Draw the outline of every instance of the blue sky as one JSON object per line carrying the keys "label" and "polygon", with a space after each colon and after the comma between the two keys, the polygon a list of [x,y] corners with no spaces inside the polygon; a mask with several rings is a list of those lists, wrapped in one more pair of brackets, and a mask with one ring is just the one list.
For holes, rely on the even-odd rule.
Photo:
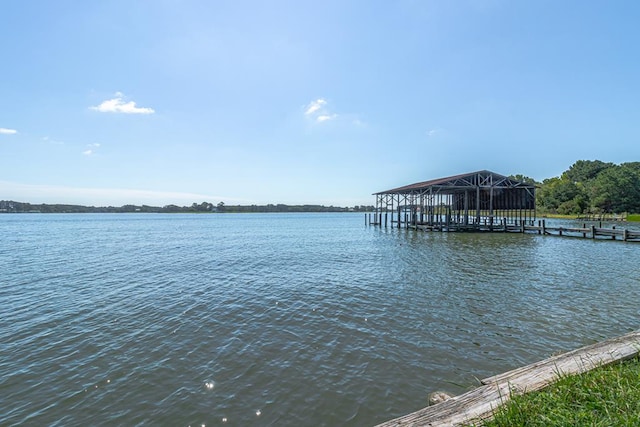
{"label": "blue sky", "polygon": [[72,203],[92,205],[224,203],[228,204],[305,203],[346,206],[374,203],[373,192],[434,178],[485,169],[504,174],[523,174],[539,180],[559,175],[577,160],[597,159],[617,163],[640,160],[640,2],[634,1],[368,0],[282,1],[32,1],[0,2],[0,199],[42,203]]}

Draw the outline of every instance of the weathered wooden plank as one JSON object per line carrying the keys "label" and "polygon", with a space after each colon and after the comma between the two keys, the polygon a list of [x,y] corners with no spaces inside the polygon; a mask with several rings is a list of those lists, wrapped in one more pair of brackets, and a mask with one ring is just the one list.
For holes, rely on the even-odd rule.
{"label": "weathered wooden plank", "polygon": [[377,427],[408,426],[455,426],[479,424],[483,420],[491,417],[496,409],[513,395],[538,390],[556,381],[560,375],[569,375],[584,372],[603,365],[630,358],[640,353],[640,330],[625,335],[588,346],[559,355],[498,375],[483,379],[481,387],[433,406],[427,407],[413,413],[382,423]]}
{"label": "weathered wooden plank", "polygon": [[413,413],[380,424],[376,427],[409,426],[448,426],[471,425],[491,416],[497,408],[509,399],[510,393],[507,383],[500,385],[484,385],[462,395],[457,396],[436,405],[427,407]]}
{"label": "weathered wooden plank", "polygon": [[610,236],[622,235],[624,231],[624,229],[609,228],[595,228],[597,235]]}
{"label": "weathered wooden plank", "polygon": [[539,362],[498,375],[481,380],[483,384],[501,383],[506,382],[510,384],[515,388],[526,392],[540,389],[557,380],[559,374],[566,375],[581,373],[603,365],[630,358],[640,353],[640,330],[628,334],[545,359]]}

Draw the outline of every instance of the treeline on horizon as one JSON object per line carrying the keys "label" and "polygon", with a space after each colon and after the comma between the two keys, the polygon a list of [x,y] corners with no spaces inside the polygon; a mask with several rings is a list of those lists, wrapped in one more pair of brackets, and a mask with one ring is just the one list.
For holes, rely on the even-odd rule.
{"label": "treeline on horizon", "polygon": [[536,207],[541,212],[554,213],[568,215],[613,213],[640,213],[640,162],[630,162],[618,164],[606,163],[599,160],[579,160],[558,177],[549,178],[540,183],[523,175],[514,175],[513,178],[537,185],[536,196]]}
{"label": "treeline on horizon", "polygon": [[319,205],[288,205],[284,204],[250,205],[225,205],[223,201],[215,205],[210,202],[194,203],[190,206],[178,206],[173,204],[160,207],[145,205],[131,205],[100,207],[63,204],[35,204],[1,200],[0,205],[0,213],[247,213],[254,212],[258,213],[314,212],[367,212],[373,210],[373,206],[340,207]]}
{"label": "treeline on horizon", "polygon": [[[630,162],[618,164],[608,163],[598,160],[578,160],[558,177],[549,178],[539,182],[522,174],[512,175],[512,178],[536,185],[536,207],[542,213],[553,213],[569,215],[613,213],[640,213],[640,162]],[[0,213],[20,213],[29,212],[52,213],[131,213],[136,212],[159,213],[178,213],[213,212],[217,213],[286,212],[370,212],[374,210],[373,206],[340,207],[319,205],[288,205],[284,204],[250,205],[226,205],[223,201],[215,205],[208,202],[194,203],[190,206],[167,205],[162,207],[143,205],[126,205],[119,207],[101,207],[61,204],[34,204],[11,201],[0,201]]]}

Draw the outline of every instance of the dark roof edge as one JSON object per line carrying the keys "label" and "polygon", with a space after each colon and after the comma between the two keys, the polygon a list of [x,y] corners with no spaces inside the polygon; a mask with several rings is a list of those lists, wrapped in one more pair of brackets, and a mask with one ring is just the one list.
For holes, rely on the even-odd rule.
{"label": "dark roof edge", "polygon": [[535,188],[535,185],[526,184],[526,183],[514,180],[505,175],[500,174],[487,170],[478,171],[461,174],[419,182],[403,186],[388,190],[373,193],[373,195],[400,193],[404,193],[418,190],[442,184],[451,181],[481,174],[491,175],[501,179],[509,179],[515,182],[519,182],[524,185],[521,187],[530,187]]}

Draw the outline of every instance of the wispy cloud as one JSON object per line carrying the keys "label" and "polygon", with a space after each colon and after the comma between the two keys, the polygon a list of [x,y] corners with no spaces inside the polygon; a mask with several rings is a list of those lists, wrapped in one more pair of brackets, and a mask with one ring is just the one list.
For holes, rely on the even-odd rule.
{"label": "wispy cloud", "polygon": [[0,134],[11,135],[19,133],[16,131],[18,130],[5,128],[0,128]]}
{"label": "wispy cloud", "polygon": [[305,108],[304,115],[310,119],[316,122],[320,123],[332,120],[337,118],[338,114],[332,112],[327,108],[328,102],[324,98],[320,98],[309,103]]}
{"label": "wispy cloud", "polygon": [[133,114],[153,114],[156,110],[146,107],[137,107],[135,101],[125,101],[125,96],[120,92],[116,92],[115,97],[111,99],[103,101],[100,105],[90,107],[90,109],[99,112]]}
{"label": "wispy cloud", "polygon": [[42,137],[42,141],[49,144],[56,145],[64,145],[66,144],[62,141],[55,140],[49,137],[50,136],[44,136],[46,137]]}
{"label": "wispy cloud", "polygon": [[316,116],[316,120],[317,122],[321,122],[328,121],[334,119],[338,117],[337,114],[324,114]]}
{"label": "wispy cloud", "polygon": [[432,129],[427,131],[427,136],[430,137],[434,137],[442,133],[443,133],[443,129],[437,128]]}
{"label": "wispy cloud", "polygon": [[87,149],[82,152],[83,155],[88,156],[95,154],[95,150],[100,147],[100,144],[99,143],[95,143],[93,144],[89,144],[87,145]]}
{"label": "wispy cloud", "polygon": [[328,102],[324,99],[320,98],[308,104],[305,110],[305,115],[308,116],[312,115],[317,112],[321,110],[327,103]]}

